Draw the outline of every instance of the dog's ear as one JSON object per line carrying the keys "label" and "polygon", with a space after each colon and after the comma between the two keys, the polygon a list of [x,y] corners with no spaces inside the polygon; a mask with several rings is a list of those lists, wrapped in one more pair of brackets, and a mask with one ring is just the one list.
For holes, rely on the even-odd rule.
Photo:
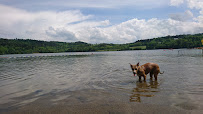
{"label": "dog's ear", "polygon": [[137,66],[139,66],[139,62],[138,61]]}
{"label": "dog's ear", "polygon": [[133,66],[131,65],[133,64],[129,63],[131,67]]}

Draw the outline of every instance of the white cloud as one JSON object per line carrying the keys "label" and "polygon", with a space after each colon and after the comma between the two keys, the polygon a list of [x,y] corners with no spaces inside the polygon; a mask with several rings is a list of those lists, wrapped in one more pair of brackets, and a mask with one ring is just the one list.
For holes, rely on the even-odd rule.
{"label": "white cloud", "polygon": [[59,41],[69,41],[67,42],[77,41],[78,40],[75,35],[75,34],[69,31],[64,28],[60,28],[56,29],[52,27],[49,27],[48,31],[47,29],[46,31],[46,35],[47,35],[58,40]]}
{"label": "white cloud", "polygon": [[192,9],[192,8],[199,9],[203,10],[203,0],[187,0],[188,7]]}
{"label": "white cloud", "polygon": [[192,20],[193,16],[193,13],[190,11],[188,10],[183,13],[178,13],[170,14],[170,18],[174,20],[181,21],[185,21]]}
{"label": "white cloud", "polygon": [[195,18],[193,19],[202,24],[203,24],[203,0],[187,0],[187,3],[189,8],[199,10],[199,16],[198,16]]}
{"label": "white cloud", "polygon": [[199,23],[193,22],[182,22],[170,19],[163,20],[159,20],[155,18],[154,19],[146,20],[133,19],[115,26],[114,26],[107,28],[104,29],[106,36],[108,36],[108,41],[111,42],[121,43],[132,42],[142,39],[147,39],[151,38],[164,36],[168,35],[187,34],[191,34],[196,33],[203,32],[203,25]]}
{"label": "white cloud", "polygon": [[196,22],[186,22],[173,20],[171,19],[161,20],[154,18],[155,19],[145,20],[133,19],[122,23],[120,24],[108,27],[102,28],[97,27],[82,29],[76,32],[79,38],[83,37],[87,42],[96,43],[124,43],[133,42],[142,39],[147,39],[151,38],[164,36],[168,35],[187,34],[191,34],[203,32],[203,24]]}
{"label": "white cloud", "polygon": [[[188,10],[183,14],[175,14],[171,16],[171,19],[159,19],[155,18],[146,20],[144,19],[132,19],[122,23],[115,25],[110,25],[109,20],[99,21],[92,21],[92,15],[86,15],[82,14],[79,10],[73,10],[58,12],[49,11],[37,12],[30,12],[23,10],[3,5],[0,5],[0,37],[15,38],[28,38],[40,40],[65,41],[71,42],[81,40],[79,41],[84,41],[90,43],[123,43],[134,42],[141,39],[145,39],[164,36],[169,35],[186,34],[190,34],[203,32],[203,11],[200,12],[200,16],[196,17],[194,21],[192,20],[193,16],[192,12]],[[174,18],[178,15],[179,15],[179,18]],[[190,22],[186,20],[191,19]]]}
{"label": "white cloud", "polygon": [[170,5],[173,6],[179,6],[179,5],[184,3],[185,2],[190,9],[194,9],[192,8],[197,9],[201,9],[202,11],[203,7],[203,0],[170,0]]}
{"label": "white cloud", "polygon": [[[50,37],[49,37],[45,34],[47,29],[51,26],[55,28],[61,28],[66,27],[66,25],[74,22],[78,22],[86,20],[92,17],[90,16],[92,15],[86,15],[88,16],[83,15],[79,10],[74,10],[59,12],[48,11],[38,12],[28,12],[24,10],[19,9],[10,7],[4,5],[0,5],[0,20],[1,18],[0,25],[0,33],[1,37],[17,37],[22,38],[20,37],[28,38],[32,38],[44,40],[49,40]],[[10,35],[8,34],[9,32],[10,34]]]}
{"label": "white cloud", "polygon": [[174,6],[178,6],[183,3],[184,3],[184,0],[170,0],[170,5]]}

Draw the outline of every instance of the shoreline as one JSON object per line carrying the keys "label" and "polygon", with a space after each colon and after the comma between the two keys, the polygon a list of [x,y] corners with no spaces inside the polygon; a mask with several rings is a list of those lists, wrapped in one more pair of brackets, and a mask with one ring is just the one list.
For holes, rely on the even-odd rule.
{"label": "shoreline", "polygon": [[[164,50],[164,51],[168,50],[172,50],[185,49],[203,49],[203,47],[196,47],[192,48],[170,48],[156,49],[142,49],[138,50],[140,49],[136,50],[107,50],[93,51],[84,51],[84,53],[90,53],[101,52],[110,52],[114,51],[112,52],[126,51],[137,51],[152,50]],[[81,53],[83,53],[82,51],[75,51],[71,52],[49,52],[45,53],[47,52],[37,53],[20,53],[18,54],[16,53],[11,54],[13,53],[1,54],[0,55],[0,56],[9,55],[19,55],[19,54],[21,55],[26,54],[30,55],[34,54],[32,55],[39,54],[51,54],[58,53],[56,54],[65,53],[78,53],[76,52]],[[1,58],[8,58],[6,57],[0,57]],[[62,54],[61,56],[63,56]]]}
{"label": "shoreline", "polygon": [[203,49],[203,47],[194,47],[196,48],[192,48],[195,49]]}

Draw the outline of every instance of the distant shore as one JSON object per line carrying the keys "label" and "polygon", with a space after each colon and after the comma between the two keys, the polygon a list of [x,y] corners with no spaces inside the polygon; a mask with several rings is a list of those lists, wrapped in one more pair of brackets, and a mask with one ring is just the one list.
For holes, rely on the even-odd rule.
{"label": "distant shore", "polygon": [[107,51],[114,51],[135,50],[143,50],[164,49],[180,49],[185,48],[192,49],[190,48],[200,47],[202,50],[202,43],[201,43],[203,36],[203,32],[202,34],[188,35],[184,35],[168,36],[150,39],[139,40],[131,43],[120,44],[106,43],[93,44],[80,41],[74,42],[65,42],[47,41],[43,41],[28,39],[12,39],[0,38],[0,55],[9,54],[21,54],[42,53],[51,53],[72,52],[86,52]]}
{"label": "distant shore", "polygon": [[193,49],[203,49],[203,47],[196,47]]}

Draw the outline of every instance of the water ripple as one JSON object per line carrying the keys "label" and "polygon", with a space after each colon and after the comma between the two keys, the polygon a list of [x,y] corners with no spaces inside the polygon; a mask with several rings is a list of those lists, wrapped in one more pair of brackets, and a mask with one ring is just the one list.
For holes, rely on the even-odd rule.
{"label": "water ripple", "polygon": [[[96,91],[99,90],[104,91],[100,99],[106,99],[105,95],[115,98],[122,96],[129,102],[154,103],[167,105],[171,105],[171,102],[179,104],[183,103],[189,99],[190,101],[201,105],[201,100],[197,100],[202,96],[202,75],[203,61],[202,56],[190,56],[189,52],[183,56],[177,54],[179,50],[168,51],[154,50],[146,51],[103,52],[94,52],[94,54],[88,53],[74,53],[52,54],[42,54],[20,55],[8,55],[0,56],[0,98],[1,104],[4,104],[20,106],[37,101],[42,98],[49,99],[54,102],[60,101],[64,99],[69,99],[70,95],[75,100],[86,102],[94,101],[95,97],[88,100],[91,95],[91,91],[95,91],[94,95],[97,95]],[[146,82],[137,82],[138,78],[133,76],[130,68],[129,63],[135,64],[140,61],[140,65],[149,62],[159,63],[161,70],[166,72],[162,75],[159,75],[157,84],[153,81],[151,82],[148,74]],[[81,91],[86,95],[84,96],[80,95]],[[197,55],[197,51],[195,50],[195,55]],[[9,58],[1,58],[3,57],[11,57]],[[180,53],[187,53],[183,51]],[[114,94],[115,96],[109,96]]]}

